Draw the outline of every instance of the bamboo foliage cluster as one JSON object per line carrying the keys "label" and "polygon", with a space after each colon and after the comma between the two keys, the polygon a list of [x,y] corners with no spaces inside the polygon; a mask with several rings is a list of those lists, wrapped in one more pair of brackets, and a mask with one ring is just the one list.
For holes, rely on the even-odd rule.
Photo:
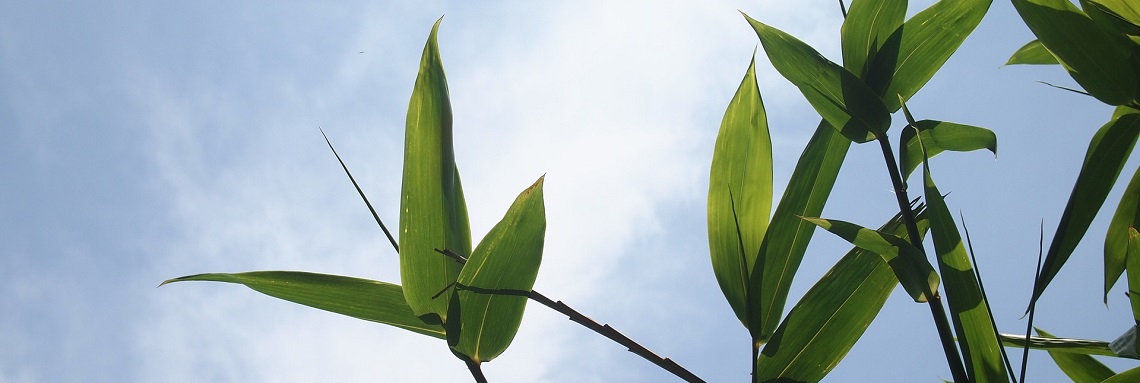
{"label": "bamboo foliage cluster", "polygon": [[[938,71],[984,18],[992,0],[941,0],[907,19],[907,0],[856,0],[839,4],[845,17],[840,31],[842,62],[835,63],[792,35],[744,14],[774,69],[798,89],[822,118],[800,157],[780,199],[774,200],[773,150],[754,57],[724,114],[715,144],[710,174],[707,213],[709,246],[714,275],[732,311],[750,335],[753,382],[819,382],[847,355],[899,284],[914,301],[928,306],[955,382],[1015,382],[1019,380],[1005,348],[1047,350],[1062,370],[1077,382],[1126,382],[1140,379],[1140,368],[1117,374],[1090,355],[1138,358],[1135,328],[1113,343],[1061,338],[1037,329],[1038,336],[999,333],[968,243],[935,181],[931,158],[944,152],[997,151],[997,134],[983,127],[914,117],[906,104]],[[689,382],[704,381],[667,358],[661,358],[624,335],[532,290],[541,261],[546,223],[541,177],[519,195],[500,222],[472,249],[467,212],[453,150],[451,107],[437,40],[438,20],[425,46],[408,110],[398,242],[372,209],[374,217],[400,255],[401,285],[334,275],[278,271],[193,275],[164,281],[215,281],[241,284],[274,297],[443,339],[478,381],[487,381],[478,366],[506,351],[519,327],[528,298],[553,308]],[[1014,53],[1007,64],[1061,65],[1083,89],[1079,91],[1117,108],[1111,118],[1092,138],[1085,161],[1034,284],[1028,314],[1032,326],[1034,304],[1072,253],[1113,187],[1140,133],[1140,7],[1132,0],[1080,0],[1080,9],[1067,0],[1010,0],[1037,38]],[[876,229],[837,219],[819,218],[852,143],[879,148],[900,210]],[[1105,238],[1105,295],[1126,272],[1135,320],[1140,322],[1140,172],[1136,171],[1118,204]],[[785,313],[789,291],[816,227],[841,237],[854,246]],[[909,197],[908,179],[921,167],[921,198]],[[907,123],[892,130],[892,114],[900,113]],[[1020,381],[1024,381],[1025,361],[1023,353]],[[922,242],[931,236],[931,250]]]}

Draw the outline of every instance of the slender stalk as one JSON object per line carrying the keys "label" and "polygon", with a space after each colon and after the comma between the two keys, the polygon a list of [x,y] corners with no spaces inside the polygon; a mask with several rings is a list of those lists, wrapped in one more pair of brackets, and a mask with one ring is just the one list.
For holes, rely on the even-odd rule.
{"label": "slender stalk", "polygon": [[[1030,347],[1030,342],[1035,312],[1036,298],[1031,300],[1028,310],[1028,321],[1026,327],[1026,336],[1025,334],[1026,343],[1023,350],[1021,372],[1020,371],[1021,382],[1024,383],[1028,360],[1028,355]],[[1033,291],[1038,291],[1039,285],[1041,278],[1041,271],[1043,255],[1043,239],[1044,233],[1042,220],[1040,229],[1039,250],[1038,260],[1035,272]]]}
{"label": "slender stalk", "polygon": [[464,359],[467,366],[473,377],[477,383],[488,383],[488,382],[481,369],[480,364],[470,360]]}
{"label": "slender stalk", "polygon": [[[926,291],[927,302],[934,320],[948,364],[955,382],[962,383],[969,383],[970,381],[957,348],[954,343],[954,338],[948,318],[937,291]],[[894,192],[911,243],[925,255],[925,250],[920,237],[913,211],[910,206],[906,187],[893,154],[888,138],[884,135],[877,139],[880,145],[894,188]]]}

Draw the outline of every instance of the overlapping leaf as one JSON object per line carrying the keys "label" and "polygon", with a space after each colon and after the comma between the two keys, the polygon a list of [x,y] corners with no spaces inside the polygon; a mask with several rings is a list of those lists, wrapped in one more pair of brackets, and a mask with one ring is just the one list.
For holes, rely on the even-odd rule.
{"label": "overlapping leaf", "polygon": [[241,284],[261,293],[284,300],[360,319],[386,324],[438,338],[445,338],[442,326],[426,323],[415,316],[405,300],[401,286],[377,281],[342,276],[290,271],[258,271],[260,272],[199,274],[166,280],[163,284],[185,281],[211,281]]}
{"label": "overlapping leaf", "polygon": [[803,219],[835,234],[858,247],[879,254],[891,268],[902,286],[916,302],[927,302],[927,293],[932,293],[938,290],[939,277],[921,251],[906,240],[895,235],[870,229],[844,221],[805,217]]}
{"label": "overlapping leaf", "polygon": [[850,72],[863,79],[875,56],[891,35],[895,31],[901,26],[905,17],[908,2],[904,0],[856,0],[851,2],[850,10],[845,18],[841,28],[843,66]]}
{"label": "overlapping leaf", "polygon": [[467,212],[452,145],[452,116],[446,79],[439,53],[436,36],[441,19],[433,27],[424,49],[407,116],[402,192],[401,197],[399,238],[401,277],[407,302],[416,315],[433,322],[446,322],[449,294],[433,299],[434,295],[457,279],[461,267],[458,263],[436,253],[434,249],[447,249],[463,256],[470,255],[471,239]]}
{"label": "overlapping leaf", "polygon": [[1140,227],[1140,169],[1137,170],[1125,190],[1107,230],[1104,248],[1105,282],[1105,301],[1107,302],[1108,292],[1123,272],[1127,261],[1129,236],[1129,228]]}
{"label": "overlapping leaf", "polygon": [[1023,46],[1016,51],[1004,65],[1017,65],[1021,64],[1030,65],[1054,65],[1059,63],[1054,55],[1038,40],[1033,40]]}
{"label": "overlapping leaf", "polygon": [[[1102,363],[1088,355],[1066,352],[1048,351],[1050,356],[1061,370],[1075,383],[1098,383],[1116,374],[1110,369]],[[1043,338],[1054,338],[1054,336],[1040,329],[1035,329]]]}
{"label": "overlapping leaf", "polygon": [[542,257],[546,222],[542,188],[544,178],[540,178],[518,196],[501,221],[496,224],[480,242],[464,266],[453,289],[449,317],[446,327],[448,343],[456,354],[465,356],[469,361],[477,363],[489,361],[505,351],[513,339],[521,323],[526,301],[536,279]]}
{"label": "overlapping leaf", "polygon": [[965,152],[983,149],[990,150],[996,157],[997,147],[997,138],[995,133],[990,130],[979,127],[932,120],[921,120],[912,125],[916,129],[904,129],[901,134],[901,144],[899,149],[900,165],[904,181],[923,161],[923,151],[919,146],[924,146],[926,155],[931,158],[946,150],[952,151]]}

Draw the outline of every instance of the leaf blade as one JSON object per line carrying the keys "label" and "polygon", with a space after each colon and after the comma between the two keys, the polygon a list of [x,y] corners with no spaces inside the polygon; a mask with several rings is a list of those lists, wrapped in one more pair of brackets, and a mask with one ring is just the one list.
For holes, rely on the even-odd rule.
{"label": "leaf blade", "polygon": [[1109,224],[1104,244],[1105,278],[1104,298],[1106,303],[1109,291],[1124,271],[1129,252],[1129,227],[1140,227],[1140,169],[1137,170],[1126,188],[1118,205],[1115,213]]}
{"label": "leaf blade", "polygon": [[870,1],[864,0],[856,0],[851,2],[851,7],[841,27],[842,52],[844,68],[862,78],[868,68],[881,47],[895,30],[903,23],[907,7],[907,1],[903,0]]}
{"label": "leaf blade", "polygon": [[985,149],[997,156],[997,135],[989,129],[973,126],[933,120],[921,120],[914,124],[915,129],[906,129],[901,133],[900,158],[900,169],[903,173],[903,180],[907,179],[924,160],[923,147],[927,156],[931,158],[945,151],[965,152]]}
{"label": "leaf blade", "polygon": [[[1102,363],[1088,355],[1052,351],[1048,351],[1050,356],[1061,370],[1076,383],[1099,383],[1112,376],[1116,373]],[[1043,338],[1055,338],[1052,334],[1046,332],[1039,329],[1035,329]]]}
{"label": "leaf blade", "polygon": [[844,239],[858,247],[875,253],[881,256],[894,272],[900,283],[912,298],[917,302],[927,302],[926,292],[938,291],[939,277],[921,251],[905,240],[895,235],[870,229],[854,224],[845,221],[805,217],[804,220],[812,223]]}
{"label": "leaf blade", "polygon": [[1058,65],[1061,63],[1057,59],[1040,41],[1035,39],[1026,44],[1017,50],[1004,65]]}

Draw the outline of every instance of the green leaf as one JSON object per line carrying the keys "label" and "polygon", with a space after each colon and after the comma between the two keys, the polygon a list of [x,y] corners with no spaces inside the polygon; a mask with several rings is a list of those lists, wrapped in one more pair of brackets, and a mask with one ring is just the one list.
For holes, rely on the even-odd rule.
{"label": "green leaf", "polygon": [[851,6],[841,28],[843,63],[845,68],[850,72],[863,78],[873,59],[881,47],[892,33],[902,24],[905,17],[908,2],[904,0],[856,0],[851,2]]}
{"label": "green leaf", "polygon": [[914,124],[915,129],[904,129],[901,134],[900,156],[901,168],[904,180],[909,177],[923,160],[923,152],[920,148],[920,141],[925,148],[927,156],[932,158],[945,150],[963,152],[986,149],[997,155],[997,138],[995,133],[990,130],[979,127],[932,120],[921,120]]}
{"label": "green leaf", "polygon": [[1050,65],[1059,64],[1055,56],[1038,40],[1033,40],[1023,46],[1016,51],[1004,65],[1016,65],[1020,64],[1035,65]]}
{"label": "green leaf", "polygon": [[713,270],[722,291],[739,319],[746,327],[758,334],[762,327],[759,316],[752,318],[748,305],[749,275],[768,227],[773,195],[772,150],[764,107],[755,77],[755,63],[753,59],[735,95],[726,110],[715,144],[709,182],[708,215],[708,233]]}
{"label": "green leaf", "polygon": [[[1129,292],[1130,301],[1135,323],[1140,326],[1140,234],[1135,227],[1128,227],[1128,237],[1127,264]],[[1131,353],[1140,354],[1140,342],[1136,342]]]}
{"label": "green leaf", "polygon": [[[1034,336],[1029,339],[1029,346],[1033,349],[1046,350],[1051,352],[1070,353],[1086,355],[1098,355],[1119,357],[1119,355],[1111,350],[1109,342],[1093,340],[1077,339],[1066,338],[1038,337]],[[999,334],[1005,347],[1021,348],[1025,348],[1025,336],[1017,334]]]}
{"label": "green leaf", "polygon": [[754,267],[749,276],[749,298],[754,320],[759,317],[761,326],[760,337],[755,342],[764,342],[772,335],[784,314],[784,309],[791,286],[815,230],[815,226],[797,217],[802,216],[819,216],[829,198],[851,142],[825,121],[821,121],[801,155],[773,215]]}
{"label": "green leaf", "polygon": [[[840,362],[874,319],[899,281],[881,256],[869,251],[855,248],[838,261],[803,297],[790,311],[756,361],[756,382],[796,381],[806,383],[819,381]],[[906,238],[906,229],[901,224],[901,217],[897,215],[879,230]],[[924,232],[927,225],[919,207],[916,212],[920,217],[918,222]]]}
{"label": "green leaf", "polygon": [[1086,153],[1085,160],[1051,243],[1042,266],[1040,282],[1033,293],[1032,301],[1036,301],[1067,260],[1089,227],[1111,189],[1130,154],[1140,133],[1140,111],[1118,107],[1118,114],[1095,134]]}
{"label": "green leaf", "polygon": [[259,271],[253,272],[225,274],[221,273],[190,275],[164,281],[162,285],[175,282],[190,281],[209,281],[241,284],[261,293],[284,300],[364,320],[386,324],[421,334],[443,339],[444,333],[442,326],[425,323],[414,315],[405,300],[400,286],[383,282],[342,276],[290,271]]}
{"label": "green leaf", "polygon": [[496,224],[480,242],[465,265],[452,292],[450,319],[446,325],[448,342],[455,354],[465,356],[467,360],[477,363],[489,361],[505,351],[512,341],[521,323],[525,305],[537,276],[542,257],[546,222],[542,187],[544,178],[540,177],[534,184],[520,193],[501,221]]}
{"label": "green leaf", "polygon": [[[1080,354],[1063,352],[1049,351],[1050,356],[1061,370],[1075,383],[1098,383],[1114,375],[1116,373],[1100,362],[1090,356]],[[1054,338],[1054,336],[1040,329],[1035,329],[1041,336],[1047,338]]]}
{"label": "green leaf", "polygon": [[867,142],[886,132],[890,124],[890,116],[886,108],[878,97],[863,81],[842,67],[828,60],[807,44],[781,31],[744,15],[759,37],[767,55],[777,71],[796,86],[824,120],[837,129],[850,140],[860,143]]}
{"label": "green leaf", "polygon": [[1124,192],[1116,211],[1108,227],[1104,246],[1105,272],[1105,302],[1107,303],[1108,292],[1124,271],[1127,260],[1129,236],[1129,227],[1140,227],[1140,168],[1135,173]]}
{"label": "green leaf", "polygon": [[924,162],[924,195],[927,201],[932,236],[947,300],[959,345],[971,382],[1005,382],[1009,381],[990,311],[983,297],[970,260],[953,217],[932,178],[928,162]]}
{"label": "green leaf", "polygon": [[433,300],[434,295],[456,280],[462,266],[452,260],[438,254],[435,249],[446,249],[463,256],[470,255],[471,239],[467,212],[452,145],[452,115],[445,75],[439,55],[436,37],[441,18],[433,27],[424,49],[407,116],[399,237],[401,276],[408,304],[418,316],[434,323],[446,321],[448,302],[451,296],[445,295]]}
{"label": "green leaf", "polygon": [[803,219],[835,234],[858,247],[875,253],[881,256],[893,270],[900,283],[916,302],[927,302],[927,293],[938,291],[939,277],[921,251],[902,238],[894,235],[873,230],[844,221],[805,217]]}
{"label": "green leaf", "polygon": [[1132,0],[1082,0],[1081,3],[1084,10],[1090,17],[1095,22],[1101,25],[1103,29],[1110,33],[1119,33],[1133,37],[1140,36],[1140,7]]}
{"label": "green leaf", "polygon": [[1108,33],[1068,0],[1013,0],[1013,4],[1026,24],[1038,38],[1057,58],[1070,74],[1089,94],[1110,105],[1123,105],[1135,102],[1139,91],[1132,55],[1133,45],[1124,35]]}
{"label": "green leaf", "polygon": [[867,78],[868,85],[879,95],[889,111],[896,111],[902,106],[898,99],[908,100],[930,80],[980,22],[991,4],[991,0],[941,0],[915,15],[894,32],[876,56]]}
{"label": "green leaf", "polygon": [[1115,375],[1108,379],[1102,381],[1101,383],[1131,383],[1135,382],[1140,381],[1140,367],[1136,367],[1116,375]]}

